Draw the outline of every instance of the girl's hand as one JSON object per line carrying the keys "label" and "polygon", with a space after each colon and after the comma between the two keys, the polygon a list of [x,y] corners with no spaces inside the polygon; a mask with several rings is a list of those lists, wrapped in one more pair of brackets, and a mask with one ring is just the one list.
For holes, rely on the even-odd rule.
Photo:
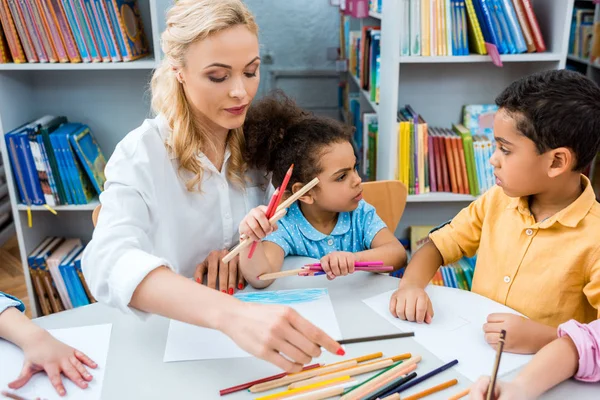
{"label": "girl's hand", "polygon": [[243,236],[249,237],[254,241],[259,241],[277,229],[277,225],[271,225],[266,215],[267,207],[261,205],[251,210],[241,222],[239,226],[239,233]]}
{"label": "girl's hand", "polygon": [[10,389],[18,389],[24,386],[31,378],[35,374],[43,371],[47,374],[50,381],[60,396],[64,396],[66,392],[63,385],[61,377],[61,373],[82,389],[88,388],[88,382],[92,380],[92,376],[87,370],[85,365],[91,368],[96,368],[97,364],[84,354],[56,339],[45,330],[40,330],[23,344],[22,348],[24,355],[24,364],[19,377],[8,385]]}
{"label": "girl's hand", "polygon": [[322,269],[326,273],[329,280],[333,280],[337,276],[345,276],[354,273],[355,269],[355,263],[357,260],[355,254],[350,252],[332,252],[320,259]]}
{"label": "girl's hand", "polygon": [[241,348],[252,354],[277,366],[288,372],[299,372],[304,365],[310,363],[312,359],[321,356],[321,347],[334,354],[345,355],[344,351],[338,343],[321,330],[302,317],[292,308],[282,306],[247,303],[242,303],[239,312],[235,317],[227,321],[222,331],[232,338]]}

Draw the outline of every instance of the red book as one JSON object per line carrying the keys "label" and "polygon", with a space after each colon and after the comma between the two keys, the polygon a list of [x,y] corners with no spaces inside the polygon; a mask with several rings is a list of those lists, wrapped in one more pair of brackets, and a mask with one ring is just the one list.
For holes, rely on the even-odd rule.
{"label": "red book", "polygon": [[521,0],[525,14],[529,23],[532,32],[535,45],[538,52],[542,52],[546,51],[546,46],[535,14],[530,0]]}

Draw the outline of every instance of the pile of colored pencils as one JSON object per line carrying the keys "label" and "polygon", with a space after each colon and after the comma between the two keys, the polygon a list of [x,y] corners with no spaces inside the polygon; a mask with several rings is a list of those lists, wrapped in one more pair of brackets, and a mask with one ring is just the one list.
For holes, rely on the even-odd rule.
{"label": "pile of colored pencils", "polygon": [[[256,277],[260,280],[270,280],[290,276],[317,276],[325,274],[321,265],[321,263],[316,263],[312,264],[308,264],[302,267],[302,268],[265,274]],[[355,262],[355,271],[380,272],[391,272],[395,268],[392,266],[384,266],[382,261],[369,261],[365,262]]]}
{"label": "pile of colored pencils", "polygon": [[[409,353],[381,359],[384,354],[380,352],[327,365],[314,364],[304,368],[301,372],[290,374],[281,374],[240,385],[220,391],[221,396],[239,391],[248,389],[251,393],[259,393],[285,386],[286,389],[275,393],[255,398],[255,400],[318,400],[341,395],[341,400],[376,399],[400,399],[400,393],[437,374],[455,365],[459,361],[455,360],[417,378],[417,365],[421,360],[421,356],[413,356]],[[414,400],[422,398],[457,384],[457,380],[453,379],[402,399]],[[357,376],[376,371],[380,371],[371,377],[360,382],[356,380]]]}

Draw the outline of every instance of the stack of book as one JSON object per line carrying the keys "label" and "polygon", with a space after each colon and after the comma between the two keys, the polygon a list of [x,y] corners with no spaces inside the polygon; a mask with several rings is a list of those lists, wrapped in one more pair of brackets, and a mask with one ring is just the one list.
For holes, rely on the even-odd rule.
{"label": "stack of book", "polygon": [[495,148],[492,128],[494,115],[497,110],[496,105],[466,105],[463,109],[463,124],[454,124],[449,128],[432,127],[408,104],[398,112],[398,161],[397,178],[407,186],[410,194],[421,194],[431,192],[449,192],[476,196],[483,193],[495,184],[493,169],[489,161]]}
{"label": "stack of book", "polygon": [[499,54],[515,54],[529,52],[542,52],[547,49],[530,0],[400,0],[402,4],[402,15],[401,56],[462,56],[470,53],[487,54],[489,46],[495,47]]}
{"label": "stack of book", "polygon": [[51,206],[71,204],[86,204],[102,192],[105,181],[104,171],[106,160],[89,127],[83,124],[68,122],[65,116],[45,116],[5,134],[7,149],[21,204],[29,205],[46,205]]}
{"label": "stack of book", "polygon": [[47,315],[89,304],[96,301],[91,294],[81,271],[81,259],[84,248],[81,239],[69,239],[58,237],[48,237],[39,244],[28,256],[28,266],[39,307],[43,315]]}
{"label": "stack of book", "polygon": [[46,63],[111,62],[130,61],[148,55],[149,50],[136,0],[0,0],[0,63]]}

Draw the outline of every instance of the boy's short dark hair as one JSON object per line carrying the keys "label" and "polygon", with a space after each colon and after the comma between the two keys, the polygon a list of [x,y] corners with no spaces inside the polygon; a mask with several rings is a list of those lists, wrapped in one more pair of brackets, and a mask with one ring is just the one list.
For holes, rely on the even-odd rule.
{"label": "boy's short dark hair", "polygon": [[514,118],[519,132],[534,142],[540,154],[561,147],[570,148],[576,155],[576,164],[574,170],[581,171],[590,164],[600,147],[600,88],[592,81],[580,73],[566,70],[551,70],[530,75],[513,82],[495,99],[496,104]]}

